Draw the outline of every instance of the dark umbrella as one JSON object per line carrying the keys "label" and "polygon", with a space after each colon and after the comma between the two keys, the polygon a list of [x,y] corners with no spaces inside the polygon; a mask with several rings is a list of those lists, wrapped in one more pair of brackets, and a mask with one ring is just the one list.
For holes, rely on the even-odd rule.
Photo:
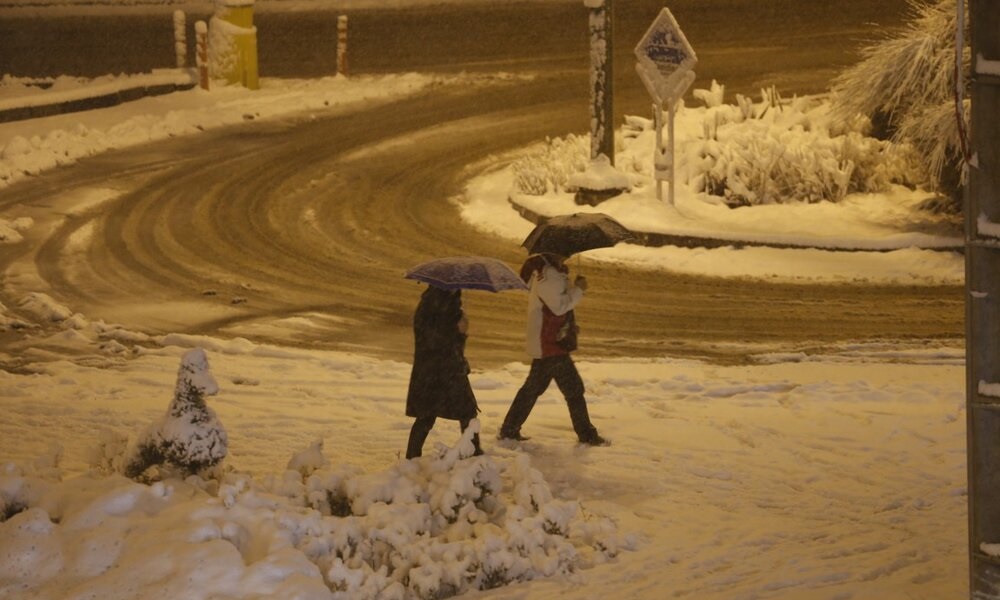
{"label": "dark umbrella", "polygon": [[567,257],[573,254],[593,249],[613,246],[619,242],[633,240],[633,234],[615,219],[603,213],[574,213],[576,214],[554,216],[537,225],[521,245],[531,253],[551,253]]}
{"label": "dark umbrella", "polygon": [[443,289],[475,289],[495,292],[512,289],[528,290],[526,283],[508,266],[496,258],[469,256],[461,256],[435,259],[416,266],[408,270],[403,277],[418,280]]}

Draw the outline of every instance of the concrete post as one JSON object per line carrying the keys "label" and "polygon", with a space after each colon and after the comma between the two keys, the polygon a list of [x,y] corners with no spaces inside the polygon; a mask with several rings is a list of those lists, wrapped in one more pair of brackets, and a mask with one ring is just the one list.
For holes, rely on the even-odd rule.
{"label": "concrete post", "polygon": [[348,76],[348,18],[345,14],[338,17],[338,32],[337,55],[337,74]]}
{"label": "concrete post", "polygon": [[591,64],[590,78],[591,88],[591,160],[603,153],[613,166],[615,160],[614,145],[613,78],[613,0],[584,0],[584,4],[589,8],[589,21]]}
{"label": "concrete post", "polygon": [[1000,390],[1000,337],[1000,224],[1000,130],[1000,21],[1000,0],[969,0],[972,59],[971,90],[970,165],[965,207],[966,257],[966,323],[967,439],[969,523],[970,599],[1000,599],[1000,553],[994,550],[1000,542]]}
{"label": "concrete post", "polygon": [[208,28],[206,22],[200,20],[195,23],[196,41],[196,63],[199,75],[199,86],[205,90],[209,89],[208,48]]}
{"label": "concrete post", "polygon": [[177,69],[184,69],[187,65],[186,19],[185,13],[181,10],[175,10],[173,16],[176,63]]}

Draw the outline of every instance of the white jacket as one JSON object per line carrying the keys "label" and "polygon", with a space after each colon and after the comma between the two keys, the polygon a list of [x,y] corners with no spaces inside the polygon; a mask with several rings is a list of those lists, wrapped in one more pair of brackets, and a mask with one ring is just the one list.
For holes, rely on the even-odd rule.
{"label": "white jacket", "polygon": [[541,338],[542,331],[543,313],[542,309],[543,303],[556,315],[562,315],[573,309],[583,298],[584,294],[583,290],[572,285],[567,274],[562,272],[550,265],[546,264],[540,274],[533,274],[531,279],[527,312],[527,322],[526,351],[529,356],[536,359],[543,357]]}

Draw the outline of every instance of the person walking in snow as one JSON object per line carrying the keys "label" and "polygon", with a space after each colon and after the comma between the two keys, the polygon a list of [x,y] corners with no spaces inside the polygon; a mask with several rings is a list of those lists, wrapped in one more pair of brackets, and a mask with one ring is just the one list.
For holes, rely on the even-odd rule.
{"label": "person walking in snow", "polygon": [[[415,418],[409,436],[406,454],[407,459],[421,456],[423,445],[437,418],[458,420],[463,433],[480,411],[468,377],[470,369],[464,354],[468,323],[461,306],[461,290],[448,290],[429,285],[422,295],[413,318],[414,340],[414,356],[406,404],[406,415]],[[473,436],[474,455],[482,455],[478,433]]]}
{"label": "person walking in snow", "polygon": [[553,379],[564,396],[568,406],[573,427],[581,443],[592,445],[608,445],[608,441],[599,434],[590,420],[584,393],[584,385],[570,354],[576,347],[577,328],[573,309],[582,300],[588,284],[585,277],[579,275],[571,285],[564,256],[548,253],[530,255],[521,269],[521,277],[530,287],[528,304],[526,349],[532,361],[528,376],[512,402],[498,435],[500,439],[527,440],[521,433],[521,427],[527,419],[537,399],[548,387]]}

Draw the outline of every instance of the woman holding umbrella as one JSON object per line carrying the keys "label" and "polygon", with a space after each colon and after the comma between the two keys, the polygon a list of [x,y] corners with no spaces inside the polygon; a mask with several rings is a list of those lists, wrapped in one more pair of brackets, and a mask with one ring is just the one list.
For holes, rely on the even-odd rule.
{"label": "woman holding umbrella", "polygon": [[[458,420],[462,431],[466,430],[479,411],[476,399],[469,380],[470,367],[464,355],[468,323],[461,306],[461,289],[477,289],[495,292],[511,289],[527,289],[523,281],[505,264],[498,260],[484,257],[450,257],[433,260],[410,269],[404,277],[430,284],[423,293],[414,315],[414,357],[406,404],[406,415],[415,419],[409,435],[406,454],[407,459],[421,456],[423,445],[437,418]],[[473,436],[474,456],[483,454],[478,433]]]}
{"label": "woman holding umbrella", "polygon": [[[468,378],[470,369],[464,355],[468,324],[461,307],[460,289],[448,290],[430,285],[423,293],[414,315],[414,357],[406,404],[406,415],[415,418],[409,436],[406,454],[407,459],[421,456],[423,444],[438,417],[458,421],[463,432],[477,415],[479,408]],[[473,436],[474,455],[483,454],[478,433]]]}

